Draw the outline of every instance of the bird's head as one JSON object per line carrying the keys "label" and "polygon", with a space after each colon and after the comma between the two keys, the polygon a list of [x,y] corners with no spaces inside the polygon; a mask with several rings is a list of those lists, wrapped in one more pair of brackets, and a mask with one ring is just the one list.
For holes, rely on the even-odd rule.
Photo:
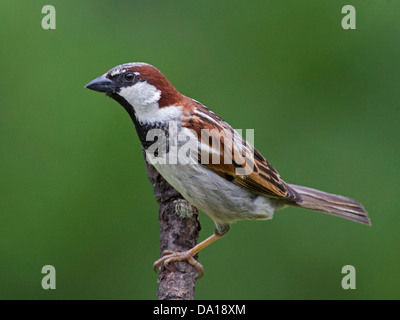
{"label": "bird's head", "polygon": [[88,83],[85,87],[94,91],[103,92],[120,103],[133,117],[134,114],[138,121],[142,123],[159,122],[158,115],[160,110],[164,108],[178,105],[182,99],[182,95],[178,92],[165,76],[155,67],[146,63],[127,63],[115,67],[104,74]]}

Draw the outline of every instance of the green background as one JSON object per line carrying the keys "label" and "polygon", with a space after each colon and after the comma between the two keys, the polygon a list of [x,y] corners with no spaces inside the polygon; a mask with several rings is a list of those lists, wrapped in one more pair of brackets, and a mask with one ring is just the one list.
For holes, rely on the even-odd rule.
{"label": "green background", "polygon": [[[121,106],[103,95],[84,89],[85,84],[114,66],[125,62],[144,61],[157,66],[182,93],[203,102],[237,129],[255,129],[255,145],[276,168],[287,182],[304,185],[355,198],[364,204],[372,221],[372,227],[297,208],[289,208],[277,213],[272,221],[248,221],[235,223],[226,237],[200,253],[199,258],[205,269],[205,275],[196,285],[196,299],[400,299],[399,203],[400,37],[400,1],[297,1],[56,1],[28,1],[2,0],[0,4],[1,75],[0,116],[0,299],[154,299],[157,283],[151,264],[159,257],[159,231],[156,202],[146,175],[139,142],[130,118]],[[48,264],[55,266],[57,273],[57,290],[43,290],[41,268]],[[343,30],[341,7],[353,4],[357,11],[357,30]],[[349,264],[356,267],[357,290],[343,290],[341,268]],[[56,7],[56,30],[43,30],[41,9],[46,3]],[[213,223],[203,212],[200,217],[203,228],[200,239],[205,239],[213,230]]]}

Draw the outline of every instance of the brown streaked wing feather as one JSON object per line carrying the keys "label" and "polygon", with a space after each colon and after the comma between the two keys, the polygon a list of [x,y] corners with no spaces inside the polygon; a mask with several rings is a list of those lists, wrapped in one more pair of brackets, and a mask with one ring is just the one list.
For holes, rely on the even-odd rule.
{"label": "brown streaked wing feather", "polygon": [[[302,197],[282,180],[278,173],[267,160],[244,139],[241,139],[239,148],[233,146],[234,129],[213,112],[198,102],[186,97],[183,119],[183,126],[195,130],[200,140],[201,137],[201,129],[208,129],[210,134],[205,140],[206,144],[215,147],[216,144],[210,144],[211,139],[215,139],[219,145],[219,150],[213,149],[219,151],[219,161],[213,161],[211,153],[208,156],[208,164],[203,162],[200,153],[198,157],[199,162],[222,177],[256,194],[276,198],[284,199],[295,202],[302,202]],[[235,163],[235,159],[239,159],[234,155],[240,152],[246,161],[242,164]],[[225,164],[224,161],[224,149],[226,154],[232,154],[232,160]],[[254,158],[246,157],[246,149],[254,151]],[[241,167],[249,174],[237,174],[236,169]],[[193,122],[193,118],[198,119]]]}

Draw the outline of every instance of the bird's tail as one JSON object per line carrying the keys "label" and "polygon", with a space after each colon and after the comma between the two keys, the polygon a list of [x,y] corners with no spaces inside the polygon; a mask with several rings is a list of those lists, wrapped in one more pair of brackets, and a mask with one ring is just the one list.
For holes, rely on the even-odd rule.
{"label": "bird's tail", "polygon": [[295,205],[300,207],[322,212],[340,217],[360,223],[368,225],[371,225],[370,220],[363,206],[358,202],[352,199],[343,196],[331,194],[307,187],[294,185],[288,185],[303,197],[303,201],[295,204]]}

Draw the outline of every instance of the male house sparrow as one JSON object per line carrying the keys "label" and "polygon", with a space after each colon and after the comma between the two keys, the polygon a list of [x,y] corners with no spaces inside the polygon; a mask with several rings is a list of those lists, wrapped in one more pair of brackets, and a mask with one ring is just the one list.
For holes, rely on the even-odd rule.
{"label": "male house sparrow", "polygon": [[[278,173],[267,160],[244,139],[236,139],[236,132],[216,114],[200,103],[180,93],[157,68],[145,63],[127,63],[115,67],[87,84],[86,88],[100,92],[104,92],[123,106],[132,119],[147,157],[162,176],[188,201],[214,220],[216,227],[213,235],[186,252],[164,252],[162,257],[154,263],[155,270],[163,263],[186,260],[198,269],[201,277],[203,272],[202,267],[193,257],[202,249],[228,232],[230,224],[238,220],[251,219],[271,219],[275,210],[280,209],[288,205],[305,208],[330,214],[364,224],[370,225],[370,221],[364,208],[359,202],[348,198],[305,187],[285,183]],[[171,153],[186,143],[191,147],[188,161],[168,161],[177,157]],[[165,148],[154,152],[153,146],[157,133],[164,133]],[[164,157],[164,161],[154,161],[154,155]],[[212,144],[211,140],[217,138],[218,144]],[[236,161],[238,156],[246,161]],[[204,129],[208,135],[202,136]],[[252,149],[252,155],[247,154]]]}

